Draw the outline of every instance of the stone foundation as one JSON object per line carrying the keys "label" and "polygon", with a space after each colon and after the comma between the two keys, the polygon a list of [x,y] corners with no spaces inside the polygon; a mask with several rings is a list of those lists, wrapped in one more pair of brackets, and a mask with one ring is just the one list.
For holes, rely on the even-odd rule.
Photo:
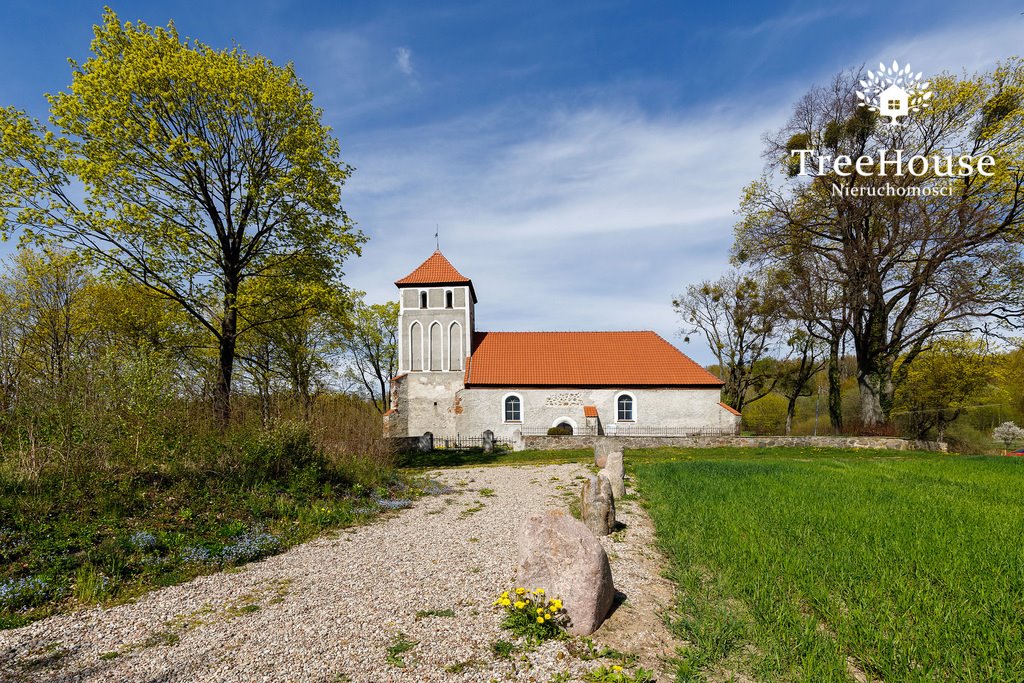
{"label": "stone foundation", "polygon": [[[628,449],[668,447],[687,448],[745,447],[753,448],[796,447],[851,449],[871,449],[905,451],[915,450],[941,452],[948,452],[948,446],[945,442],[923,441],[890,437],[850,436],[767,436],[751,437],[729,436],[655,437],[637,436],[633,437],[616,437]],[[603,438],[594,436],[525,436],[518,439],[514,445],[514,450],[564,450],[593,448],[596,439]]]}

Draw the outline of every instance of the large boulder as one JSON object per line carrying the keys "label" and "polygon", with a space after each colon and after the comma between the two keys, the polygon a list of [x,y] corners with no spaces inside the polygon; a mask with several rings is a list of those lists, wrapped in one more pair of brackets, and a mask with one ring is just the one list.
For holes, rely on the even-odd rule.
{"label": "large boulder", "polygon": [[609,482],[612,493],[615,500],[621,500],[625,494],[625,487],[623,477],[618,475],[617,471],[605,468],[598,471],[598,477]]}
{"label": "large boulder", "polygon": [[615,593],[608,558],[599,540],[585,525],[562,510],[549,510],[527,517],[519,531],[519,564],[517,574],[517,584],[529,589],[543,588],[548,596],[560,598],[571,621],[568,630],[575,635],[589,635],[599,627],[613,605]]}
{"label": "large boulder", "polygon": [[615,512],[613,487],[608,479],[597,476],[590,475],[583,482],[581,493],[581,518],[585,525],[595,534],[599,536],[608,535],[615,529]]}
{"label": "large boulder", "polygon": [[622,453],[623,447],[619,440],[610,437],[597,437],[594,442],[595,464],[598,468],[604,468],[609,454],[615,452]]}

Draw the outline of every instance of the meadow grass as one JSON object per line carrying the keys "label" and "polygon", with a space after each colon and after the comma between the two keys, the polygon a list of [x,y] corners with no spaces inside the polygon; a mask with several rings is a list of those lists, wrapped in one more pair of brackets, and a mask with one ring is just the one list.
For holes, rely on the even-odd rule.
{"label": "meadow grass", "polygon": [[675,633],[690,642],[678,662],[678,680],[725,680],[740,674],[762,680],[849,681],[864,674],[871,681],[1020,681],[1024,676],[1024,465],[1020,459],[810,449],[709,451],[662,449],[627,455],[679,588],[679,603],[669,621]]}

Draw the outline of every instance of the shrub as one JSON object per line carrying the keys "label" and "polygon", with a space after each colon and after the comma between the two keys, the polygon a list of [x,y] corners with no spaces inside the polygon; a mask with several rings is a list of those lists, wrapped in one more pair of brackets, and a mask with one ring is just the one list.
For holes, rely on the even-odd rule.
{"label": "shrub", "polygon": [[0,582],[0,609],[13,610],[40,605],[58,592],[47,580],[37,577],[23,577],[15,579],[10,579]]}
{"label": "shrub", "polygon": [[568,620],[561,600],[556,598],[548,599],[545,595],[545,590],[541,588],[530,590],[519,586],[511,592],[505,591],[492,604],[506,613],[501,626],[517,636],[524,638],[529,644],[536,644],[549,640],[564,637],[566,624]]}
{"label": "shrub", "polygon": [[570,427],[562,426],[557,426],[547,429],[547,435],[552,436],[571,436],[573,432]]}

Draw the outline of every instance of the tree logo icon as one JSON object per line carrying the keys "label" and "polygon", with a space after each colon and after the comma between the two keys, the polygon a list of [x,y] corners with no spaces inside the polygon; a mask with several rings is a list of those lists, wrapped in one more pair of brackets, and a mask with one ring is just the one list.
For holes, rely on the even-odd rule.
{"label": "tree logo icon", "polygon": [[865,107],[870,111],[878,112],[881,116],[889,118],[890,125],[900,125],[898,119],[928,107],[933,93],[929,90],[930,82],[922,82],[922,72],[912,73],[909,63],[902,67],[894,60],[890,68],[880,62],[878,71],[867,71],[867,79],[859,81],[863,91],[857,89],[856,94],[859,100],[858,106]]}

